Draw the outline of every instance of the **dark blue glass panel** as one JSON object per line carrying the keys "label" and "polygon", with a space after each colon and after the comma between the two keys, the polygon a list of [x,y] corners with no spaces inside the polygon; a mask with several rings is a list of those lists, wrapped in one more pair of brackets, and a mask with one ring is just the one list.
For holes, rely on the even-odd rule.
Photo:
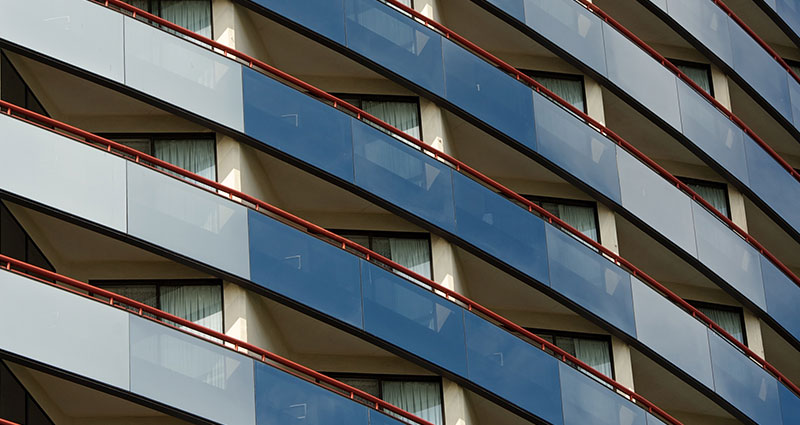
{"label": "dark blue glass panel", "polygon": [[465,313],[469,379],[486,389],[552,424],[563,424],[561,407],[560,386],[558,372],[558,360],[534,346],[502,329],[471,313]]}
{"label": "dark blue glass panel", "polygon": [[250,209],[248,213],[251,280],[257,284],[359,328],[362,327],[360,273],[357,257],[327,243],[285,225]]}
{"label": "dark blue glass panel", "polygon": [[630,275],[579,241],[552,226],[546,226],[548,255],[550,268],[551,287],[573,301],[629,335],[636,337]]}
{"label": "dark blue glass panel", "polygon": [[730,20],[723,11],[712,2],[689,0],[667,0],[668,12],[675,21],[725,62],[731,65],[733,56],[728,26]]}
{"label": "dark blue glass panel", "polygon": [[632,279],[632,284],[637,336],[640,341],[673,364],[709,388],[713,388],[713,381],[710,356],[706,326],[660,294],[637,279]]}
{"label": "dark blue glass panel", "polygon": [[518,21],[524,22],[524,13],[523,0],[487,0],[487,2],[497,7],[514,18],[520,20]]}
{"label": "dark blue glass panel", "polygon": [[716,392],[755,422],[761,424],[782,424],[780,406],[778,395],[778,383],[772,376],[711,330],[708,330]]}
{"label": "dark blue glass panel", "polygon": [[255,3],[304,26],[326,37],[343,45],[345,44],[345,33],[343,0],[250,0]]}
{"label": "dark blue glass panel", "polygon": [[606,63],[604,51],[602,28],[602,20],[577,2],[570,0],[524,0],[525,16],[524,23],[529,27],[602,75],[606,75]]}
{"label": "dark blue glass panel", "polygon": [[647,425],[645,411],[636,405],[579,371],[561,362],[559,365],[565,425],[584,425],[590,423],[594,425]]}
{"label": "dark blue glass panel", "polygon": [[538,217],[463,175],[454,172],[454,189],[456,204],[457,235],[482,250],[544,284],[548,285],[547,256],[544,222]]}
{"label": "dark blue glass panel", "polygon": [[255,389],[256,425],[288,425],[292,424],[305,425],[369,425],[367,407],[328,390],[267,365],[260,362],[255,362]]}
{"label": "dark blue glass panel", "polygon": [[536,119],[536,134],[539,153],[546,158],[616,202],[621,203],[615,144],[590,127],[584,122],[543,96],[534,93],[534,108]]}
{"label": "dark blue glass panel", "polygon": [[439,96],[444,96],[444,83],[441,36],[429,29],[419,24],[414,20],[381,2],[373,0],[345,0],[346,16],[347,42],[348,47],[375,62]]}
{"label": "dark blue glass panel", "polygon": [[608,72],[608,78],[632,97],[674,128],[680,130],[681,126],[676,83],[677,77],[669,71],[651,56],[611,26],[603,23],[603,31]]}
{"label": "dark blue glass panel", "polygon": [[[744,147],[744,143],[756,143],[752,140],[744,138],[743,131],[711,104],[682,81],[678,81],[678,90],[684,135],[742,182],[747,185],[749,180]],[[709,2],[712,7],[717,8],[713,4]]]}
{"label": "dark blue glass panel", "polygon": [[732,66],[736,72],[780,113],[790,121],[792,121],[792,115],[790,99],[785,70],[752,38],[741,28],[740,26],[731,24],[729,28],[733,52],[733,59]]}
{"label": "dark blue glass panel", "polygon": [[461,376],[467,376],[463,314],[463,309],[441,297],[371,263],[361,260],[365,330],[371,334],[383,339],[419,357]]}
{"label": "dark blue glass panel", "polygon": [[451,168],[396,139],[356,119],[352,119],[355,156],[355,180],[357,184],[388,201],[448,231],[452,231],[455,226],[454,219]]}
{"label": "dark blue glass panel", "polygon": [[766,310],[764,291],[761,274],[760,255],[757,251],[718,219],[697,203],[693,203],[694,224],[697,237],[698,256],[701,262],[722,278],[735,289],[761,308]]}
{"label": "dark blue glass panel", "polygon": [[243,92],[245,131],[247,135],[322,169],[325,171],[348,181],[353,181],[353,162],[350,117],[325,104],[284,85],[251,69],[243,67]]}
{"label": "dark blue glass panel", "polygon": [[800,232],[800,186],[797,181],[756,143],[745,144],[750,182],[749,187],[794,229]]}
{"label": "dark blue glass panel", "polygon": [[780,16],[781,19],[788,24],[795,34],[800,35],[800,3],[796,0],[766,0]]}
{"label": "dark blue glass panel", "polygon": [[536,149],[532,94],[531,89],[463,48],[444,38],[443,47],[446,87],[446,99],[490,126],[532,149]]}
{"label": "dark blue glass panel", "polygon": [[369,425],[402,425],[408,423],[402,421],[398,419],[395,419],[385,414],[369,409]]}
{"label": "dark blue glass panel", "polygon": [[796,127],[800,128],[800,84],[792,76],[787,73],[787,80],[789,88],[790,101],[792,108],[792,118],[793,122]]}
{"label": "dark blue glass panel", "polygon": [[782,384],[778,383],[778,390],[780,401],[782,416],[784,425],[788,425],[796,423],[800,420],[800,400],[792,391]]}
{"label": "dark blue glass panel", "polygon": [[767,313],[798,340],[800,340],[800,314],[797,313],[797,309],[800,304],[800,288],[766,258],[761,256],[761,266],[766,299]]}

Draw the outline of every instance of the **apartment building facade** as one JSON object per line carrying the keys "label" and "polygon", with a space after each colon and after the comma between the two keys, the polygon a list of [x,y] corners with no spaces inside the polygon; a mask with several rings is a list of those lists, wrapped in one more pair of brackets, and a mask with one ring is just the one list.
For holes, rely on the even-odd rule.
{"label": "apartment building facade", "polygon": [[220,0],[0,0],[0,420],[0,424],[330,424],[515,425],[794,424],[800,421],[800,205],[800,12],[789,0]]}

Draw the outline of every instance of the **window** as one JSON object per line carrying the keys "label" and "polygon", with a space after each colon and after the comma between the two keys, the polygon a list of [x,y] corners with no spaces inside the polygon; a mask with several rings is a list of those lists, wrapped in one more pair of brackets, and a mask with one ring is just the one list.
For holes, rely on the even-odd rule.
{"label": "window", "polygon": [[208,38],[212,38],[212,21],[211,0],[123,0],[127,3],[158,16],[164,19],[194,32]]}
{"label": "window", "polygon": [[730,219],[730,212],[729,201],[726,184],[702,180],[686,178],[678,178],[684,183],[724,215]]}
{"label": "window", "polygon": [[442,387],[440,377],[423,377],[344,374],[336,373],[328,373],[328,375],[344,383],[368,393],[432,423],[436,425],[443,425]]}
{"label": "window", "polygon": [[182,280],[160,281],[151,280],[137,281],[94,281],[90,283],[101,288],[132,299],[216,331],[223,332],[223,313],[222,286],[218,280],[204,280]]}
{"label": "window", "polygon": [[41,104],[8,58],[5,53],[0,52],[0,98],[5,101],[46,116],[49,116]]}
{"label": "window", "polygon": [[522,70],[522,72],[529,76],[560,97],[581,111],[586,112],[586,106],[583,76],[579,75],[527,70]]}
{"label": "window", "polygon": [[415,97],[398,96],[357,95],[353,94],[337,94],[336,96],[349,103],[382,120],[404,132],[418,139],[421,139],[419,99]]}
{"label": "window", "polygon": [[606,336],[591,334],[584,334],[567,332],[544,330],[535,330],[531,329],[531,332],[552,343],[608,377],[614,379],[610,337]]}
{"label": "window", "polygon": [[3,419],[26,425],[53,425],[53,423],[36,401],[32,397],[7,366],[7,365],[0,360],[0,419]]}
{"label": "window", "polygon": [[670,59],[670,61],[700,87],[712,96],[714,96],[710,65],[700,63],[678,60]]}
{"label": "window", "polygon": [[102,136],[167,162],[211,180],[217,181],[216,164],[216,146],[214,134],[205,133],[197,134],[136,134],[122,135],[108,134]]}
{"label": "window", "polygon": [[55,269],[13,215],[1,201],[0,203],[0,254],[31,264],[50,271],[55,271]]}
{"label": "window", "polygon": [[527,195],[522,196],[535,203],[592,239],[599,242],[599,228],[596,205],[594,202],[563,199],[542,197]]}
{"label": "window", "polygon": [[790,68],[796,75],[800,76],[800,62],[784,58],[784,60]]}
{"label": "window", "polygon": [[432,272],[430,238],[427,234],[415,233],[388,232],[341,230],[331,230],[335,233],[380,254],[401,265],[427,278],[432,278]]}
{"label": "window", "polygon": [[731,306],[695,301],[687,301],[695,307],[739,341],[746,345],[746,336],[744,324],[743,312],[742,308]]}

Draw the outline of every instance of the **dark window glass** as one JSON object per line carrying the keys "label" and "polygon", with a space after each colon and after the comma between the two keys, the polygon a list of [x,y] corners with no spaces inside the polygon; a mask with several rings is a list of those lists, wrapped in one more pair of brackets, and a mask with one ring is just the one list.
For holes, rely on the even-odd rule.
{"label": "dark window glass", "polygon": [[432,269],[430,243],[430,237],[426,234],[420,234],[342,230],[334,230],[334,232],[379,254],[427,278],[432,278]]}
{"label": "dark window glass", "polygon": [[168,134],[118,135],[112,134],[103,136],[139,151],[145,153],[213,181],[217,181],[216,158],[216,143],[214,134],[199,133],[195,134]]}
{"label": "dark window glass", "polygon": [[586,112],[586,107],[583,77],[581,75],[554,73],[550,72],[527,70],[522,70],[522,72],[529,76],[560,97],[581,111]]}
{"label": "dark window glass", "polygon": [[26,391],[7,367],[7,366],[0,361],[0,418],[23,424],[25,420]]}
{"label": "dark window glass", "polygon": [[389,96],[346,94],[337,94],[336,96],[408,134],[418,139],[421,139],[420,115],[419,102],[418,98],[403,96]]}
{"label": "dark window glass", "polygon": [[29,394],[27,397],[27,420],[25,425],[53,425],[53,423],[50,419],[41,408]]}
{"label": "dark window glass", "polygon": [[0,53],[0,98],[5,101],[12,103],[16,105],[43,115],[48,116],[46,111],[8,58],[5,53]]}
{"label": "dark window glass", "polygon": [[0,201],[0,253],[16,259],[45,269],[51,271],[56,271],[52,265],[14,217],[4,204]]}
{"label": "dark window glass", "polygon": [[179,26],[186,28],[204,37],[211,38],[212,34],[212,21],[211,0],[123,0],[127,3],[156,15]]}
{"label": "dark window glass", "polygon": [[444,424],[443,417],[441,380],[437,379],[427,379],[415,377],[360,375],[329,374],[333,377],[349,385],[366,392],[434,424],[439,425]]}
{"label": "dark window glass", "polygon": [[706,64],[670,59],[670,61],[700,87],[712,96],[714,95],[713,86],[711,79],[711,70],[710,65]]}
{"label": "dark window glass", "polygon": [[729,218],[731,217],[730,213],[729,202],[727,187],[724,183],[719,183],[701,180],[685,178],[679,178],[683,182],[725,216]]}
{"label": "dark window glass", "polygon": [[522,195],[526,198],[540,206],[590,238],[599,242],[599,227],[597,215],[597,208],[595,202],[540,197],[528,195]]}
{"label": "dark window glass", "polygon": [[736,307],[717,304],[694,301],[688,301],[695,307],[739,341],[746,344],[746,333],[744,327],[743,309]]}

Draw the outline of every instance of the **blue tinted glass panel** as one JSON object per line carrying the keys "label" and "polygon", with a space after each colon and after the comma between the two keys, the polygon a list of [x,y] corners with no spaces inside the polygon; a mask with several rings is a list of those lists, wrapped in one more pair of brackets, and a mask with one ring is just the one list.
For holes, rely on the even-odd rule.
{"label": "blue tinted glass panel", "polygon": [[407,423],[394,418],[382,413],[369,409],[369,425],[402,425]]}
{"label": "blue tinted glass panel", "polygon": [[487,0],[487,2],[495,6],[500,9],[514,18],[524,22],[524,13],[523,0]]}
{"label": "blue tinted glass panel", "polygon": [[594,425],[646,425],[645,411],[613,391],[582,373],[561,362],[559,366],[563,404],[565,425],[584,425],[590,423]]}
{"label": "blue tinted glass panel", "polygon": [[356,327],[362,328],[360,273],[357,257],[327,243],[289,227],[257,212],[250,210],[248,218],[249,222],[249,232],[251,280],[257,284]]}
{"label": "blue tinted glass panel", "polygon": [[343,0],[305,0],[301,1],[293,0],[251,0],[252,2],[298,23],[326,37],[343,45],[345,44],[345,32]]}
{"label": "blue tinted glass panel", "polygon": [[550,269],[551,287],[573,301],[629,335],[636,337],[630,279],[627,273],[579,241],[552,226],[546,226],[547,246]]}
{"label": "blue tinted glass panel", "polygon": [[[749,139],[745,140],[743,131],[711,104],[685,83],[678,81],[678,91],[680,102],[682,126],[684,135],[688,138],[738,179],[746,185],[749,181],[744,147],[744,143],[755,143]],[[716,8],[710,1],[711,6]]]}
{"label": "blue tinted glass panel", "polygon": [[529,27],[602,75],[606,75],[606,62],[604,54],[603,32],[601,19],[573,0],[524,0],[525,8],[525,18],[524,23]]}
{"label": "blue tinted glass panel", "polygon": [[800,288],[766,258],[761,256],[761,267],[765,291],[767,311],[769,315],[798,340],[800,340],[800,314],[797,313],[797,306],[800,305]]}
{"label": "blue tinted glass panel", "polygon": [[749,143],[745,146],[747,158],[750,188],[792,227],[796,230],[800,230],[800,184],[756,143]]}
{"label": "blue tinted glass panel", "polygon": [[536,149],[532,94],[531,89],[473,54],[450,41],[443,40],[446,87],[446,99],[488,125],[532,149]]}
{"label": "blue tinted glass panel", "polygon": [[444,96],[444,83],[441,36],[385,4],[374,0],[345,0],[346,14],[347,46],[380,65],[415,83],[439,96]]}
{"label": "blue tinted glass panel", "polygon": [[691,0],[667,0],[669,14],[675,21],[725,62],[731,64],[733,57],[729,32],[728,28],[729,20],[726,14],[712,2]]}
{"label": "blue tinted glass panel", "polygon": [[303,94],[253,70],[245,67],[243,71],[243,89],[245,134],[289,154],[338,177],[349,181],[353,181],[352,149],[350,117],[317,100]]}
{"label": "blue tinted glass panel", "polygon": [[696,379],[709,388],[713,388],[713,382],[706,326],[657,292],[638,280],[632,278],[633,302],[635,308],[637,337],[641,342],[688,374]]}
{"label": "blue tinted glass panel", "polygon": [[448,231],[452,231],[454,227],[454,219],[451,169],[440,162],[394,138],[359,121],[352,119],[355,156],[355,183],[390,202]]}
{"label": "blue tinted glass panel", "polygon": [[362,274],[365,330],[370,333],[430,362],[461,376],[467,376],[466,363],[463,310],[441,297],[370,263],[362,261]]}
{"label": "blue tinted glass panel", "polygon": [[647,425],[666,425],[666,423],[662,421],[655,416],[649,413],[646,413],[647,421]]}
{"label": "blue tinted glass panel", "polygon": [[454,172],[454,190],[456,202],[456,216],[458,235],[475,246],[544,284],[548,284],[547,257],[544,222],[538,217],[463,175]]}
{"label": "blue tinted glass panel", "polygon": [[800,3],[796,0],[766,0],[778,13],[781,19],[788,24],[795,34],[800,34]]}
{"label": "blue tinted glass panel", "polygon": [[752,38],[741,28],[740,26],[731,24],[729,27],[733,51],[733,67],[735,71],[782,115],[792,122],[792,113],[790,103],[790,98],[786,76],[786,71]]}
{"label": "blue tinted glass panel", "polygon": [[715,388],[717,393],[758,424],[782,424],[780,407],[778,397],[778,383],[772,376],[711,330],[707,330],[711,351]]}
{"label": "blue tinted glass panel", "polygon": [[562,424],[562,419],[559,376],[557,360],[537,347],[526,342],[508,332],[471,313],[466,313],[465,317],[470,380],[552,424]]}
{"label": "blue tinted glass panel", "polygon": [[697,203],[693,203],[693,209],[699,260],[755,304],[766,310],[764,291],[761,275],[760,256],[750,245],[714,216]]}
{"label": "blue tinted glass panel", "polygon": [[785,425],[796,423],[800,418],[800,399],[789,389],[785,386],[779,383],[778,386],[778,390],[780,401],[783,423]]}
{"label": "blue tinted glass panel", "polygon": [[288,425],[292,424],[305,425],[368,425],[368,408],[333,392],[260,362],[255,362],[255,391],[256,425]]}
{"label": "blue tinted glass panel", "polygon": [[787,80],[789,88],[790,101],[792,108],[792,118],[793,122],[796,127],[800,128],[800,85],[791,75],[787,73]]}
{"label": "blue tinted glass panel", "polygon": [[534,105],[538,153],[616,202],[621,203],[615,144],[590,127],[584,122],[543,96],[534,94]]}
{"label": "blue tinted glass panel", "polygon": [[669,71],[652,57],[608,24],[603,23],[603,30],[608,71],[608,78],[627,93],[674,128],[680,130],[681,126],[676,83],[676,76]]}

